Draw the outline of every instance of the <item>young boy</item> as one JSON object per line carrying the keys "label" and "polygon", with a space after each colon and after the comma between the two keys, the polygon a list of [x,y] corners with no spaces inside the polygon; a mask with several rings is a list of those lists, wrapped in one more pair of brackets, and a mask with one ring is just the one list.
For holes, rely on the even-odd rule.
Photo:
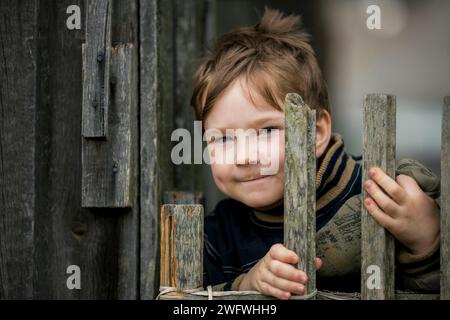
{"label": "young boy", "polygon": [[[360,291],[360,213],[362,200],[369,213],[396,238],[397,254],[398,285],[411,289],[434,290],[439,289],[439,207],[433,198],[439,197],[439,180],[426,168],[415,160],[403,160],[398,163],[395,181],[378,168],[371,168],[370,179],[361,184],[361,165],[358,159],[346,153],[342,136],[332,132],[327,89],[307,34],[300,29],[300,18],[296,16],[285,16],[278,11],[266,9],[260,22],[252,27],[240,28],[221,37],[210,55],[200,66],[195,74],[192,104],[205,130],[216,129],[223,135],[208,141],[208,148],[211,155],[222,150],[234,152],[235,163],[219,163],[212,161],[211,168],[216,186],[230,198],[220,201],[214,211],[205,220],[204,286],[213,285],[215,290],[253,290],[282,299],[288,299],[293,294],[303,294],[307,280],[305,272],[294,267],[300,257],[283,246],[284,142],[284,98],[287,93],[294,92],[300,94],[308,105],[317,112],[316,143],[317,171],[316,175],[317,247],[318,288]],[[226,129],[255,129],[265,135],[271,145],[271,152],[253,145],[246,151],[234,148],[235,140],[233,136],[227,136]],[[270,175],[261,175],[262,159],[278,162],[278,171]],[[368,190],[369,198],[361,199],[362,186]],[[280,139],[270,139],[274,131],[279,132]],[[249,160],[256,154],[260,161],[255,163]]]}

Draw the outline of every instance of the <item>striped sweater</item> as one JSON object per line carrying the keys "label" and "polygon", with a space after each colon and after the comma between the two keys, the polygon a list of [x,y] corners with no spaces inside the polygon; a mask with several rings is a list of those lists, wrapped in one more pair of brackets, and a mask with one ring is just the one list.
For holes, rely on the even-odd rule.
{"label": "striped sweater", "polygon": [[[317,254],[324,262],[323,268],[318,272],[317,287],[333,290],[350,291],[359,291],[360,281],[360,231],[361,157],[355,157],[346,153],[342,137],[334,132],[325,153],[317,160],[316,183],[316,208]],[[271,209],[266,211],[257,211],[234,199],[226,199],[219,202],[213,212],[205,218],[204,261],[204,286],[211,285],[217,290],[237,290],[244,274],[250,270],[268,251],[274,243],[283,243],[283,200]],[[436,266],[436,249],[426,256],[416,259],[405,254],[406,250],[400,250],[400,255],[405,261],[404,265],[413,267],[405,269],[409,273],[420,264],[428,271],[430,265]]]}

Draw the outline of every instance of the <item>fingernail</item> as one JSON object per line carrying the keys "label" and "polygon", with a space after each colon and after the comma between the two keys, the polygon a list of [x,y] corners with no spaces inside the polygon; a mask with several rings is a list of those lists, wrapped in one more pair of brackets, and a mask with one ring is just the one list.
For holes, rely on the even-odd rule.
{"label": "fingernail", "polygon": [[297,286],[295,289],[295,291],[299,294],[303,294],[304,290],[304,287],[302,286]]}
{"label": "fingernail", "polygon": [[303,276],[301,276],[297,279],[299,279],[298,282],[303,283],[305,283],[305,277]]}
{"label": "fingernail", "polygon": [[371,170],[370,168],[369,174],[372,178],[376,176],[377,172],[376,174],[376,169],[372,168]]}
{"label": "fingernail", "polygon": [[372,183],[370,181],[366,181],[365,184],[366,189],[370,189],[372,187]]}
{"label": "fingernail", "polygon": [[365,201],[366,205],[370,206],[372,203],[371,199],[367,198]]}

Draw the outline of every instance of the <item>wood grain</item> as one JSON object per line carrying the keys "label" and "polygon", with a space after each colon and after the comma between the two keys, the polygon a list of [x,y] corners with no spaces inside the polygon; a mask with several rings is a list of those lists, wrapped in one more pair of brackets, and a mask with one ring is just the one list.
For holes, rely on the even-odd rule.
{"label": "wood grain", "polygon": [[36,115],[38,111],[36,87],[38,83],[37,64],[37,46],[36,31],[38,23],[37,14],[37,1],[0,1],[0,8],[0,299],[29,299],[33,297],[34,291],[33,275],[34,265],[34,229],[36,202],[36,154],[37,148],[35,141],[40,138],[36,129],[37,125]]}
{"label": "wood grain", "polygon": [[161,267],[160,280],[161,286],[172,286],[180,290],[199,288],[203,286],[203,205],[163,205],[161,209]]}
{"label": "wood grain", "polygon": [[82,133],[84,138],[106,138],[108,131],[109,88],[109,77],[111,38],[111,27],[112,5],[111,0],[99,0],[95,1],[87,1],[86,26],[86,43],[83,52],[84,69],[83,76],[83,101],[82,105],[83,113]]}
{"label": "wood grain", "polygon": [[165,191],[163,195],[163,203],[166,204],[200,204],[204,205],[204,197],[202,192],[198,192],[178,191]]}
{"label": "wood grain", "polygon": [[[361,289],[362,299],[394,299],[394,240],[392,236],[387,230],[377,223],[367,211],[362,200],[361,232],[362,236],[361,243]],[[396,107],[395,96],[382,94],[371,94],[364,97],[363,140],[363,157],[362,176],[363,182],[369,178],[368,171],[374,166],[379,167],[391,177],[395,177],[395,171]],[[368,194],[363,187],[362,198],[366,198]],[[379,282],[373,278],[378,276],[379,269]]]}
{"label": "wood grain", "polygon": [[[111,60],[110,73],[112,82],[109,102],[110,106],[109,117],[109,135],[107,141],[82,138],[82,207],[107,207],[112,208],[131,207],[135,191],[135,183],[132,179],[133,166],[137,165],[133,151],[133,146],[137,141],[137,54],[133,44],[124,44],[111,48]],[[89,70],[84,70],[84,73],[89,73]]]}
{"label": "wood grain", "polygon": [[160,208],[162,201],[162,192],[166,190],[174,190],[174,166],[170,158],[170,134],[173,128],[173,25],[173,10],[172,1],[154,0],[140,0],[139,5],[139,30],[140,58],[139,62],[140,74],[140,199],[140,299],[154,299],[158,293],[159,285],[159,260]]}
{"label": "wood grain", "polygon": [[287,94],[285,102],[285,181],[284,206],[284,243],[287,248],[296,252],[299,257],[298,269],[305,271],[308,277],[308,281],[306,293],[314,292],[316,286],[315,252],[316,220],[315,206],[316,194],[315,185],[316,163],[315,138],[316,132],[316,115],[315,110],[310,110],[298,94]]}

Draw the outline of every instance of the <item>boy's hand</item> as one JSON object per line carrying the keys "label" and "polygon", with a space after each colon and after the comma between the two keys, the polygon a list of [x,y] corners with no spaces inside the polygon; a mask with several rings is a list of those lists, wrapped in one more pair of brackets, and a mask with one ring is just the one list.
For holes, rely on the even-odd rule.
{"label": "boy's hand", "polygon": [[[269,251],[244,277],[239,286],[239,291],[252,290],[261,292],[263,294],[273,296],[279,299],[289,299],[292,293],[302,295],[305,290],[305,285],[307,281],[307,277],[305,272],[298,269],[292,264],[298,264],[298,257],[293,251],[289,250],[281,244],[274,244]],[[321,260],[316,257],[316,268],[320,268],[322,264]]]}
{"label": "boy's hand", "polygon": [[364,187],[369,195],[363,202],[368,211],[378,223],[384,227],[413,253],[419,255],[426,252],[432,245],[434,241],[439,234],[440,225],[439,220],[440,209],[432,198],[425,194],[414,179],[405,175],[400,175],[394,180],[386,174],[379,168],[370,168],[369,175],[372,178],[364,182]]}

